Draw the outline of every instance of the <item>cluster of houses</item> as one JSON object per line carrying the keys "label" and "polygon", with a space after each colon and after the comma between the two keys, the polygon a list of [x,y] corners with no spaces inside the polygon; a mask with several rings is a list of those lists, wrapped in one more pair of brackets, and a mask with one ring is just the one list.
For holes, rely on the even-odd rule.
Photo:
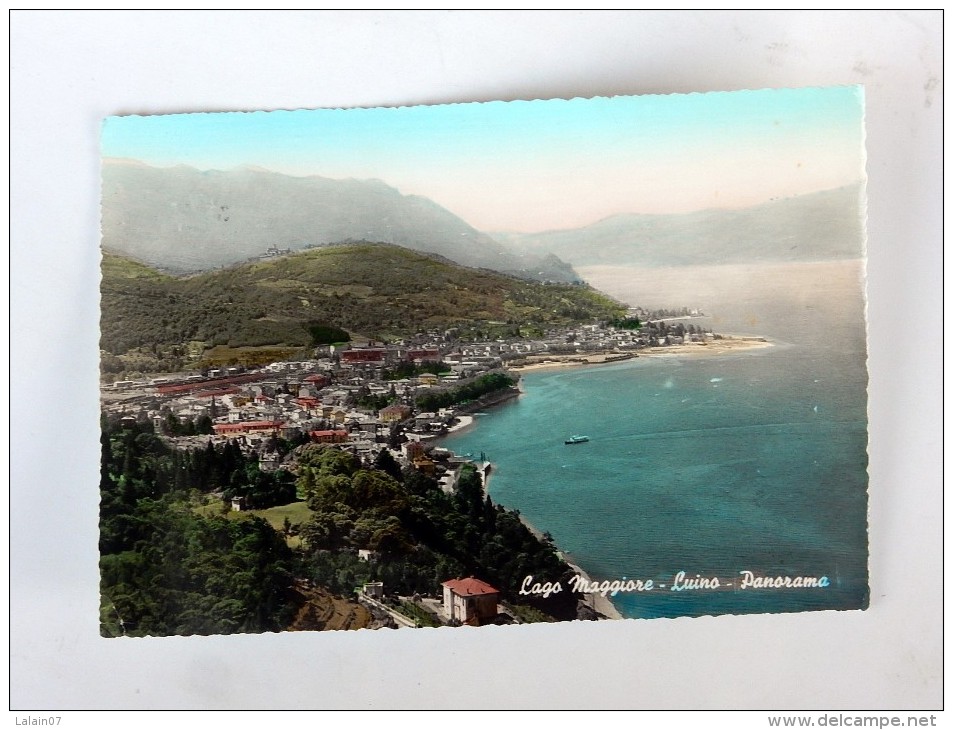
{"label": "cluster of houses", "polygon": [[[708,342],[715,338],[714,334],[690,323],[686,325],[684,321],[701,315],[696,313],[672,320],[665,321],[640,320],[646,324],[638,329],[621,329],[594,324],[581,326],[566,333],[563,343],[549,341],[543,351],[562,351],[579,352],[610,351],[631,352],[645,347],[687,344],[691,342],[700,343]],[[630,311],[630,316],[637,317],[643,310],[635,309]]]}
{"label": "cluster of houses", "polygon": [[[695,328],[648,327],[631,330],[593,324],[549,332],[542,338],[459,343],[450,333],[421,335],[412,341],[375,345],[316,348],[311,360],[275,362],[259,368],[224,367],[143,381],[120,381],[102,386],[102,411],[141,421],[145,419],[183,448],[234,441],[247,453],[257,453],[262,470],[295,469],[274,447],[274,436],[334,445],[349,450],[370,464],[387,447],[398,461],[436,478],[447,493],[453,493],[463,464],[473,461],[427,443],[461,424],[460,414],[451,408],[421,413],[415,404],[418,397],[434,389],[450,388],[534,356],[572,352],[627,352],[656,344],[680,344],[687,340],[703,341],[713,336]],[[471,576],[444,582],[442,605],[435,607],[445,624],[479,625],[499,620],[499,590]],[[210,424],[211,431],[184,435],[167,433],[169,421]],[[374,602],[381,596],[384,586],[371,583],[364,587],[364,599]],[[399,426],[404,435],[399,444],[389,438],[393,427]],[[422,371],[421,365],[443,363],[439,373]],[[394,379],[392,374],[403,370],[414,374]],[[490,468],[481,456],[481,470]],[[240,500],[233,508],[243,509]]]}
{"label": "cluster of houses", "polygon": [[[453,333],[427,333],[403,342],[357,346],[326,346],[315,349],[312,360],[275,362],[259,368],[224,367],[145,381],[121,381],[102,387],[103,411],[152,420],[158,430],[164,430],[170,415],[182,422],[211,422],[212,442],[237,440],[243,449],[260,453],[263,468],[277,468],[274,457],[264,451],[273,434],[289,439],[307,436],[311,441],[337,445],[372,460],[387,441],[392,427],[399,423],[409,442],[402,457],[430,474],[440,471],[438,465],[431,465],[420,444],[451,429],[457,422],[457,414],[451,409],[421,413],[416,407],[416,398],[429,391],[455,387],[481,375],[546,353],[629,352],[658,343],[660,333],[666,344],[679,344],[690,339],[702,341],[713,336],[696,328],[649,323],[645,328],[630,330],[592,324],[565,330],[553,330],[540,339],[509,339],[462,343],[453,339]],[[439,374],[423,371],[421,365],[444,363]],[[207,429],[202,435],[177,437],[208,442]],[[413,374],[392,380],[395,372]]]}
{"label": "cluster of houses", "polygon": [[[273,449],[273,437],[335,445],[351,451],[370,464],[387,445],[393,427],[400,425],[404,438],[399,451],[391,451],[399,460],[441,480],[446,489],[452,490],[461,461],[444,449],[425,448],[425,443],[461,424],[453,408],[423,413],[414,405],[417,397],[429,391],[457,386],[501,367],[502,358],[457,352],[444,354],[439,347],[409,347],[395,345],[374,347],[324,348],[314,360],[277,362],[256,369],[229,368],[129,385],[124,382],[103,388],[103,411],[149,422],[183,448],[235,441],[246,453],[257,453],[263,471],[289,467]],[[170,417],[177,423],[210,424],[210,429],[170,433]],[[442,362],[448,369],[438,374],[419,371],[422,364]],[[402,364],[416,374],[392,380],[386,377]]]}

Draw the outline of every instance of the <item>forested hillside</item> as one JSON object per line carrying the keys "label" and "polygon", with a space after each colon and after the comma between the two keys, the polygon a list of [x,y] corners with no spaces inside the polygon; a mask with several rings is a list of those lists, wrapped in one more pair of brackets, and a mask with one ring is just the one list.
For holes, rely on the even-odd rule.
{"label": "forested hillside", "polygon": [[204,517],[195,512],[192,495],[225,489],[225,494],[260,494],[262,504],[288,498],[286,473],[264,474],[234,446],[182,452],[169,448],[148,423],[129,424],[103,419],[100,523],[101,619],[103,635],[210,634],[280,630],[292,616],[287,594],[292,579],[294,556],[284,541],[263,518],[229,521],[222,516]]}
{"label": "forested hillside", "polygon": [[202,348],[271,346],[308,347],[315,344],[312,334],[316,326],[333,326],[361,336],[380,339],[457,326],[471,332],[511,333],[616,316],[622,311],[620,304],[585,285],[535,283],[481,269],[469,269],[436,257],[385,244],[364,243],[329,247],[188,277],[173,277],[107,252],[103,257],[101,348],[114,357],[139,349],[183,366],[189,359],[188,344],[197,341]]}
{"label": "forested hillside", "polygon": [[[550,542],[536,538],[515,513],[494,504],[484,493],[476,469],[466,467],[453,494],[443,492],[436,481],[411,467],[401,469],[385,450],[370,468],[350,453],[328,446],[313,445],[297,447],[298,476],[281,471],[266,473],[233,442],[183,451],[170,447],[149,422],[103,418],[100,529],[101,629],[104,636],[219,634],[284,630],[292,623],[298,606],[293,586],[300,579],[347,598],[366,581],[383,581],[388,595],[439,595],[442,581],[474,574],[500,588],[503,599],[532,606],[556,618],[576,618],[576,599],[568,594],[540,603],[518,593],[527,574],[549,582],[567,578],[571,571]],[[308,516],[279,530],[262,517],[268,507],[290,503]],[[251,512],[229,512],[232,497],[243,497]],[[357,550],[374,550],[379,557],[373,562],[359,559]]]}

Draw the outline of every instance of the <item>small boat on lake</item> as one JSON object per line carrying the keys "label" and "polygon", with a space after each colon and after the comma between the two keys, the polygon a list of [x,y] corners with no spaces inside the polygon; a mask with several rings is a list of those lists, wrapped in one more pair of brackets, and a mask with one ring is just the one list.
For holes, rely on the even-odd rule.
{"label": "small boat on lake", "polygon": [[570,445],[575,444],[589,442],[589,436],[573,435],[565,441],[565,445]]}

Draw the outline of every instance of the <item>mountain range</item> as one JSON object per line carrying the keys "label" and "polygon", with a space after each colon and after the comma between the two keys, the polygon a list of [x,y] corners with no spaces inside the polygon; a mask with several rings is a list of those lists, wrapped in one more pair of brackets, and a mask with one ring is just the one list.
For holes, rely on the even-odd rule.
{"label": "mountain range", "polygon": [[174,274],[193,273],[228,266],[262,256],[270,248],[293,251],[339,242],[365,240],[397,244],[418,251],[438,254],[464,266],[490,269],[532,279],[571,282],[580,280],[572,268],[547,252],[518,254],[424,196],[405,195],[380,180],[331,179],[318,176],[294,177],[251,167],[222,171],[202,171],[183,165],[163,169],[133,160],[106,158],[102,167],[102,242],[105,249]]}
{"label": "mountain range", "polygon": [[681,214],[650,215],[646,214],[615,215],[581,228],[528,234],[492,233],[495,239],[527,254],[553,254],[575,266],[616,265],[649,267],[774,262],[802,262],[861,258],[864,251],[864,188],[858,184],[776,200],[741,209],[713,209]]}

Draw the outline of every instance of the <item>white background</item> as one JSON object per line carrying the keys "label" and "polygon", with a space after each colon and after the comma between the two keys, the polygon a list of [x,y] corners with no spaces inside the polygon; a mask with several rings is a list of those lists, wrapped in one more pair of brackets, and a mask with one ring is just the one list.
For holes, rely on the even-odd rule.
{"label": "white background", "polygon": [[[627,11],[39,12],[15,11],[11,19],[11,596],[11,710],[230,708],[477,708],[936,709],[941,706],[942,494],[941,472],[942,16],[939,11]],[[97,510],[98,506],[98,135],[101,119],[113,114],[389,105],[861,83],[866,85],[869,219],[871,609],[861,611],[446,630],[310,633],[251,636],[105,640],[98,636]]]}

